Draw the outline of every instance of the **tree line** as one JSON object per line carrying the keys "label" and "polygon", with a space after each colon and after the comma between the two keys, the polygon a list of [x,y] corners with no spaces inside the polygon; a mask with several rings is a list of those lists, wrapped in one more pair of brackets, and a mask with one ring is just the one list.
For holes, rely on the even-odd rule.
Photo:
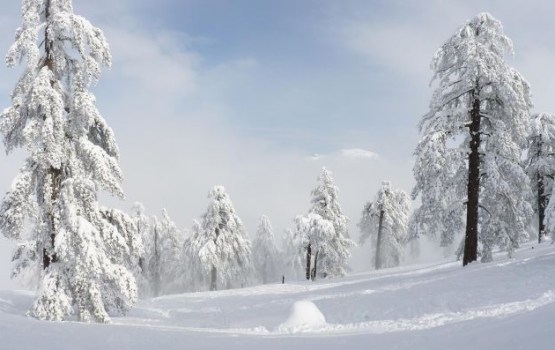
{"label": "tree line", "polygon": [[[284,282],[285,278],[294,280],[338,277],[347,275],[350,251],[356,244],[351,240],[347,227],[349,219],[343,214],[338,198],[339,191],[327,169],[323,168],[318,179],[318,185],[312,192],[311,207],[305,215],[299,215],[294,219],[295,229],[285,229],[280,244],[276,239],[270,220],[265,214],[260,217],[256,233],[251,241],[243,224],[223,186],[215,186],[209,193],[210,202],[200,221],[194,220],[192,228],[186,232],[180,231],[164,209],[161,218],[146,215],[142,204],[135,203],[130,216],[131,224],[128,228],[135,231],[129,235],[140,237],[143,246],[138,250],[133,269],[137,278],[140,296],[149,297],[171,293],[225,289],[241,287],[248,285]],[[404,192],[392,190],[389,183],[384,183],[384,187],[379,193],[375,202],[368,203],[364,210],[364,217],[361,222],[362,242],[372,235],[375,241],[384,243],[376,245],[376,268],[399,265],[401,259],[409,211],[409,198]],[[376,219],[380,214],[382,223],[378,226]]]}

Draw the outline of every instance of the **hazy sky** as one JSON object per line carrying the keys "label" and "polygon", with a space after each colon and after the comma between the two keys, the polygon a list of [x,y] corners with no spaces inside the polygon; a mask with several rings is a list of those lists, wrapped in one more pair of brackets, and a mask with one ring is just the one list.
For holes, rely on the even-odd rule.
{"label": "hazy sky", "polygon": [[[304,213],[309,209],[310,194],[322,165],[330,168],[340,189],[343,209],[351,219],[351,235],[358,239],[357,224],[364,202],[373,197],[382,180],[391,180],[395,186],[410,192],[412,185],[412,153],[418,139],[416,124],[426,110],[431,93],[429,63],[434,52],[464,21],[482,11],[488,11],[503,22],[506,33],[514,40],[515,56],[509,60],[532,84],[536,111],[555,112],[555,99],[552,94],[555,77],[555,23],[552,19],[555,7],[551,1],[467,1],[418,0],[410,1],[323,1],[283,0],[279,1],[151,0],[74,0],[74,10],[104,30],[112,49],[113,67],[106,71],[95,89],[98,108],[114,130],[119,144],[127,197],[125,202],[109,199],[104,203],[128,209],[133,201],[142,201],[150,214],[158,214],[163,206],[182,229],[186,229],[206,208],[208,190],[215,185],[225,185],[249,232],[254,234],[260,214],[268,214],[277,235],[290,226],[295,215]],[[0,52],[7,52],[20,19],[18,0],[4,1],[0,8]],[[6,192],[22,163],[24,153],[17,152],[8,156],[0,155],[0,192]],[[0,67],[0,105],[6,107],[20,70]],[[12,244],[0,238],[0,289],[15,286],[8,280]],[[369,265],[364,246],[356,251],[353,266],[357,271]]]}

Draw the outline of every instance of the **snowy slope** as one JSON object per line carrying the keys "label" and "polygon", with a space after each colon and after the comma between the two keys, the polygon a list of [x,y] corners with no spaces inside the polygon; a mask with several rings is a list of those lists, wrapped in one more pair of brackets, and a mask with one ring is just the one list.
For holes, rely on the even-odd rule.
{"label": "snowy slope", "polygon": [[[313,283],[303,282],[261,286],[234,290],[176,295],[141,301],[131,313],[124,317],[115,317],[111,325],[85,324],[74,322],[57,323],[37,321],[24,315],[32,301],[31,293],[18,291],[0,291],[0,349],[304,349],[463,349],[547,349],[555,346],[555,245],[544,244],[539,247],[525,246],[510,260],[501,255],[491,264],[473,264],[463,269],[458,262],[447,262],[424,266],[412,266],[354,275],[347,278]],[[296,313],[290,314],[296,301],[308,301],[297,305]],[[309,301],[316,305],[325,319],[320,317]],[[307,323],[296,327],[295,322],[302,319]]]}

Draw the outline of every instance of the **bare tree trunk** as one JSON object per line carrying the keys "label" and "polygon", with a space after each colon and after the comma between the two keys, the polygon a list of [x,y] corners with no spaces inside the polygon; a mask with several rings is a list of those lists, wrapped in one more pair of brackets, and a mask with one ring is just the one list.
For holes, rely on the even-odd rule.
{"label": "bare tree trunk", "polygon": [[480,100],[476,95],[477,91],[475,89],[472,95],[474,100],[472,109],[470,113],[471,119],[469,130],[471,138],[470,143],[470,152],[468,158],[467,212],[466,229],[463,263],[463,267],[477,259],[478,231],[479,207],[480,177],[480,156],[479,152],[481,143],[480,134],[480,125],[481,121],[480,108]]}
{"label": "bare tree trunk", "polygon": [[381,249],[382,237],[383,219],[384,213],[383,208],[380,212],[379,221],[378,232],[377,237],[376,248],[375,265],[375,269],[377,270],[381,268]]}
{"label": "bare tree trunk", "polygon": [[317,270],[318,257],[320,250],[318,250],[315,255],[314,262],[314,266],[311,272],[311,278],[313,282],[316,278]]}
{"label": "bare tree trunk", "polygon": [[310,243],[309,243],[306,249],[307,250],[306,257],[306,279],[309,280],[310,280],[311,274],[311,247]]}

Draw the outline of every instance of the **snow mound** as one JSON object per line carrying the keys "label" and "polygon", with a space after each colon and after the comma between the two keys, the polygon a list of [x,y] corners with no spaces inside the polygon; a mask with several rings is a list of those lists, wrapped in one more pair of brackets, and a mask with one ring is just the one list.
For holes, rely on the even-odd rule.
{"label": "snow mound", "polygon": [[313,330],[323,327],[327,325],[324,315],[313,302],[306,300],[302,300],[294,303],[291,309],[289,317],[285,322],[278,326],[277,330],[283,332],[297,332]]}

